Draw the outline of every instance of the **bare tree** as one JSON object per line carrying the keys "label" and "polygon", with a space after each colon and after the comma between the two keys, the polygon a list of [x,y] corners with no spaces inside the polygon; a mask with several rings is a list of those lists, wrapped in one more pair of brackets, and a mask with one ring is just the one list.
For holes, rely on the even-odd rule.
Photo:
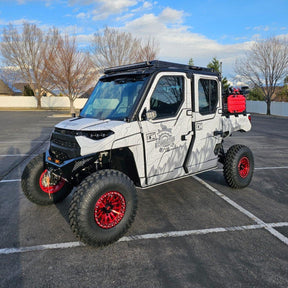
{"label": "bare tree", "polygon": [[159,46],[157,42],[156,42],[154,38],[149,38],[147,41],[142,44],[141,44],[140,48],[138,52],[138,57],[137,61],[140,62],[145,61],[149,61],[157,59],[157,56],[159,52]]}
{"label": "bare tree", "polygon": [[252,85],[261,89],[264,95],[265,101],[267,104],[267,115],[271,115],[271,97],[275,91],[276,85],[288,74],[288,38],[282,38],[272,37],[264,40],[260,40],[255,42],[243,58],[236,61],[236,66],[235,71],[244,78],[242,80],[252,83]]}
{"label": "bare tree", "polygon": [[76,37],[71,37],[67,34],[63,36],[58,35],[58,38],[53,49],[49,49],[49,55],[46,55],[46,60],[45,62],[48,73],[48,81],[52,84],[63,94],[69,98],[70,102],[70,112],[75,113],[74,104],[75,99],[85,92],[97,81],[97,73],[95,70],[88,54],[80,52],[77,47]]}
{"label": "bare tree", "polygon": [[[46,77],[47,79],[47,71],[44,62],[44,55],[48,48],[46,40],[48,36],[45,35],[43,31],[34,24],[24,23],[21,32],[18,31],[16,27],[11,24],[3,28],[1,46],[1,51],[6,63],[11,66],[18,67],[23,80],[31,87],[37,100],[37,108],[41,108],[41,99],[43,91],[43,87],[47,86]],[[51,29],[50,31],[51,35],[54,33]]]}
{"label": "bare tree", "polygon": [[103,70],[104,68],[122,65],[149,60],[156,58],[158,51],[157,45],[154,40],[149,39],[147,43],[142,44],[142,39],[133,37],[131,33],[126,32],[122,32],[114,28],[105,27],[103,33],[99,32],[95,33],[92,42],[91,40],[90,50],[92,54],[92,58],[95,65],[99,70]]}

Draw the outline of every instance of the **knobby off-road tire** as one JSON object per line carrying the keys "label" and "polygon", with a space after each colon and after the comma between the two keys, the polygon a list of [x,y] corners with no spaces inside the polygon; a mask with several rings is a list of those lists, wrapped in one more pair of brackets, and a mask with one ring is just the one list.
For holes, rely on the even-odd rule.
{"label": "knobby off-road tire", "polygon": [[116,241],[125,234],[131,225],[136,215],[137,205],[137,193],[133,182],[124,174],[117,170],[106,170],[98,171],[92,174],[83,180],[74,192],[69,211],[70,227],[80,241],[92,246],[104,246]]}
{"label": "knobby off-road tire", "polygon": [[[21,181],[22,189],[26,197],[32,202],[39,205],[50,205],[62,201],[71,191],[73,187],[66,182],[63,178],[59,178],[55,183],[55,181],[50,183],[48,177],[48,172],[44,168],[44,161],[43,163],[44,156],[42,153],[31,160],[25,168],[22,174]],[[49,185],[46,185],[48,181]]]}
{"label": "knobby off-road tire", "polygon": [[224,168],[224,176],[227,183],[230,187],[235,188],[243,188],[249,185],[252,179],[253,174],[254,170],[254,160],[252,152],[249,148],[243,145],[234,145],[229,148],[227,152],[225,157]]}

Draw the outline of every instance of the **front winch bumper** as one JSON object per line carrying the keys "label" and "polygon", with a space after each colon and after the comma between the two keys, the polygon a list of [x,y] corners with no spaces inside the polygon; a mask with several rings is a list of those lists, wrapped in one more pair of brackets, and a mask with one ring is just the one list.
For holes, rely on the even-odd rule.
{"label": "front winch bumper", "polygon": [[45,153],[44,165],[45,169],[47,169],[60,176],[67,182],[73,182],[77,181],[78,182],[82,175],[87,174],[88,170],[90,173],[97,170],[97,165],[98,153],[90,155],[82,156],[61,162],[57,159],[54,159],[50,154],[48,150]]}

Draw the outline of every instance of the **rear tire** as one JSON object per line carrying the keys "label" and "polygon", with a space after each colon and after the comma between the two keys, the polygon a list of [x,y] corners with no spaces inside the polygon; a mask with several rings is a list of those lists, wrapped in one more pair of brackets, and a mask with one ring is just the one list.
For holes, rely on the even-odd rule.
{"label": "rear tire", "polygon": [[44,169],[44,155],[40,154],[31,160],[25,168],[22,174],[21,181],[22,189],[26,197],[32,202],[39,205],[49,205],[60,202],[65,199],[72,190],[72,186],[67,183],[63,178],[60,178],[54,183],[47,185],[47,180],[50,181],[50,179],[48,175],[48,171]]}
{"label": "rear tire", "polygon": [[243,145],[234,145],[229,148],[227,152],[225,157],[224,168],[224,176],[227,183],[230,187],[235,188],[243,188],[249,185],[252,179],[253,174],[254,170],[254,160],[252,152],[249,148]]}
{"label": "rear tire", "polygon": [[75,233],[79,240],[89,245],[96,246],[104,246],[116,241],[125,234],[131,225],[135,217],[137,208],[137,195],[135,187],[132,181],[124,174],[115,170],[102,170],[94,173],[84,179],[74,192],[69,211],[69,216],[71,229]]}

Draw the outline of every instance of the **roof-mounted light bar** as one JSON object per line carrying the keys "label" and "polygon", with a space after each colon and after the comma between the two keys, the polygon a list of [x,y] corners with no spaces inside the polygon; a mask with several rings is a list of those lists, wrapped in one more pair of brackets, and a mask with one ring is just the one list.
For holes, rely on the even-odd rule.
{"label": "roof-mounted light bar", "polygon": [[153,66],[150,61],[146,61],[146,62],[135,63],[133,64],[123,65],[115,67],[111,67],[104,70],[105,75],[106,74],[109,74],[118,72],[122,72],[125,71],[138,69],[143,68],[147,68]]}
{"label": "roof-mounted light bar", "polygon": [[157,68],[179,69],[195,70],[210,72],[215,72],[215,70],[210,68],[200,67],[196,66],[192,66],[183,64],[179,64],[170,62],[155,60],[151,61],[149,61],[131,64],[114,67],[111,67],[104,70],[105,75],[116,73],[128,71],[139,69],[152,68],[152,67]]}

